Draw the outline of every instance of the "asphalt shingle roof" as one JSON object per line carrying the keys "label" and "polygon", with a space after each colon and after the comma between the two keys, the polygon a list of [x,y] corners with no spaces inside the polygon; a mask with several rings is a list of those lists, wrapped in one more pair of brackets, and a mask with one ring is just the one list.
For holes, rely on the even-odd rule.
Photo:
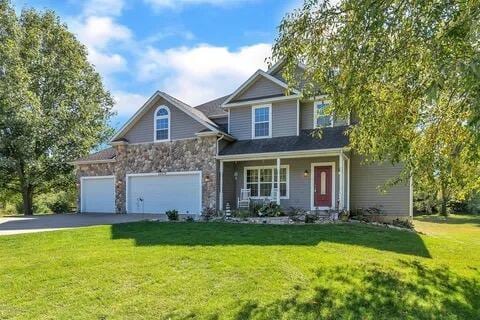
{"label": "asphalt shingle roof", "polygon": [[229,114],[221,107],[222,103],[231,95],[227,95],[207,102],[197,106],[194,108],[204,113],[207,117],[218,116],[226,116]]}
{"label": "asphalt shingle roof", "polygon": [[77,159],[76,161],[92,161],[107,160],[114,159],[116,155],[116,150],[112,147],[108,147],[110,148],[107,148],[91,154],[85,157]]}
{"label": "asphalt shingle roof", "polygon": [[292,151],[315,150],[337,148],[348,146],[348,138],[345,134],[346,126],[338,126],[340,127],[326,128],[322,129],[322,136],[320,139],[311,135],[314,130],[301,130],[300,135],[298,136],[291,136],[271,138],[247,140],[239,140],[231,143],[218,153],[222,156],[231,155],[263,153]]}

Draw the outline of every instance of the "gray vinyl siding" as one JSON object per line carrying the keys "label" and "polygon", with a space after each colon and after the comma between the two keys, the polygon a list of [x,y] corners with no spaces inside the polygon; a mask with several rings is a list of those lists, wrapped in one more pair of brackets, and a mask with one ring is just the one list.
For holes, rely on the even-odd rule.
{"label": "gray vinyl siding", "polygon": [[247,106],[243,107],[236,107],[230,108],[230,124],[229,133],[239,140],[247,140],[252,138],[251,135],[251,106]]}
{"label": "gray vinyl siding", "polygon": [[[313,129],[314,117],[314,102],[310,101],[308,102],[301,102],[300,105],[300,128],[303,130],[309,129]],[[343,119],[335,119],[334,122],[334,126],[342,126],[348,124],[347,120]]]}
{"label": "gray vinyl siding", "polygon": [[[292,136],[297,134],[297,100],[290,100],[288,101],[284,101],[272,103],[272,137]],[[252,119],[252,106],[247,106],[245,107],[232,107],[230,110],[230,133],[239,140],[245,140],[252,139],[252,127],[251,123]]]}
{"label": "gray vinyl siding", "polygon": [[284,95],[285,89],[272,81],[262,76],[256,81],[235,97],[235,98],[232,102],[240,100],[245,100],[258,98],[271,96],[278,95]]}
{"label": "gray vinyl siding", "polygon": [[291,136],[297,134],[297,100],[290,100],[288,101],[277,102],[272,104],[272,120],[273,124],[272,131],[272,137]]}
{"label": "gray vinyl siding", "polygon": [[167,101],[160,97],[139,120],[134,125],[123,137],[131,143],[139,143],[154,142],[154,113],[157,107],[161,105],[166,105],[170,111],[170,118],[171,134],[170,139],[174,140],[190,138],[194,138],[196,133],[206,128],[206,127]]}
{"label": "gray vinyl siding", "polygon": [[313,129],[313,102],[301,102],[300,105],[300,128],[303,130],[309,129]]}
{"label": "gray vinyl siding", "polygon": [[367,165],[361,164],[362,158],[356,154],[351,157],[351,187],[350,208],[353,210],[360,208],[376,207],[382,210],[387,214],[400,215],[409,215],[409,185],[405,184],[397,185],[390,188],[386,194],[379,193],[378,187],[382,186],[390,179],[397,176],[403,168],[399,165],[393,166],[390,164],[375,164]]}
{"label": "gray vinyl siding", "polygon": [[[324,162],[335,162],[335,170],[333,173],[335,177],[335,205],[337,204],[339,192],[338,157],[316,157],[312,158],[282,159],[280,165],[289,165],[289,198],[280,200],[281,205],[286,211],[291,207],[300,208],[307,210],[311,210],[311,163]],[[224,180],[224,200],[227,197],[234,199],[234,203],[230,205],[236,208],[236,199],[239,197],[240,189],[244,188],[244,168],[252,166],[276,166],[276,160],[259,160],[255,161],[251,161],[237,162],[236,164],[228,163],[234,167],[233,172],[229,172],[232,176],[235,171],[238,173],[238,178],[233,187],[228,189],[226,180]],[[305,169],[309,172],[308,176],[304,177]],[[230,194],[226,194],[227,189]]]}

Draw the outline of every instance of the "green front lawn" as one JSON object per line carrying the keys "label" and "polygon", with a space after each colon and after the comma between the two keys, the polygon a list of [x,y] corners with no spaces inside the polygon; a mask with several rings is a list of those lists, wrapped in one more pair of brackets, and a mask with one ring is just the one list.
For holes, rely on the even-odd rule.
{"label": "green front lawn", "polygon": [[480,217],[462,216],[444,220],[438,217],[417,219],[416,224],[423,235],[364,225],[323,225],[285,226],[188,223],[136,223],[33,234],[0,237],[0,319],[20,318],[25,319],[196,319],[319,319],[480,319]]}

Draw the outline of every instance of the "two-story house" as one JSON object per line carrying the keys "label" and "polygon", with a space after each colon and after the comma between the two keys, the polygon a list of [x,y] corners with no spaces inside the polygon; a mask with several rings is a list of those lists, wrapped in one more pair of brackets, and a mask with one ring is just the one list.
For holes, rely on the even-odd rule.
{"label": "two-story house", "polygon": [[[233,93],[195,107],[190,106],[163,92],[156,92],[111,139],[111,147],[76,161],[79,190],[79,208],[80,212],[161,213],[174,208],[182,213],[199,214],[207,207],[223,210],[227,203],[234,210],[242,190],[249,190],[251,200],[271,197],[285,209],[292,207],[308,210],[336,209],[379,208],[390,218],[399,217],[406,218],[412,215],[412,190],[409,184],[393,186],[387,193],[381,193],[379,187],[400,172],[401,167],[388,164],[362,165],[362,158],[348,147],[348,137],[344,133],[350,121],[320,115],[328,100],[303,100],[298,91],[288,89],[282,78],[282,61],[265,72],[259,69]],[[311,135],[312,130],[320,126],[324,128],[321,139]]]}

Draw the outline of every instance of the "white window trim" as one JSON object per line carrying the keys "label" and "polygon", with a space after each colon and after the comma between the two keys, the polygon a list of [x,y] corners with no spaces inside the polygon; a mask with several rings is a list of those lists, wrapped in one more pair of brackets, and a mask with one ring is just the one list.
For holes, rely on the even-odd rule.
{"label": "white window trim", "polygon": [[[270,104],[264,104],[260,105],[256,105],[252,106],[251,116],[252,138],[252,139],[256,139],[271,138],[272,136],[272,126],[273,128],[272,119],[272,105]],[[255,110],[261,108],[268,108],[269,110],[269,132],[268,136],[255,136]]]}
{"label": "white window trim", "polygon": [[[245,190],[247,187],[247,170],[271,169],[272,169],[272,184],[274,184],[274,172],[277,167],[276,165],[272,165],[270,166],[252,166],[244,167],[244,182],[243,186]],[[289,199],[289,165],[281,165],[280,168],[286,168],[286,196],[280,196],[280,199]],[[266,196],[252,196],[251,199],[262,199],[266,198]],[[260,181],[256,183],[260,184]],[[261,188],[260,187],[258,184],[258,188]],[[260,180],[260,174],[259,176],[259,180]]]}
{"label": "white window trim", "polygon": [[[317,105],[322,103],[328,105],[330,102],[330,100],[318,100],[313,103],[313,128],[315,129],[320,127],[317,124],[317,117],[318,119],[317,110]],[[330,117],[331,125],[328,127],[334,127],[334,118],[332,114]]]}
{"label": "white window trim", "polygon": [[[335,209],[336,207],[336,187],[335,183],[336,179],[335,162],[321,162],[317,163],[311,163],[310,182],[311,204],[311,210],[324,210]],[[332,205],[331,207],[315,207],[314,204],[314,169],[318,166],[331,166],[332,168],[332,197],[331,201]]]}
{"label": "white window trim", "polygon": [[[171,113],[169,108],[165,105],[160,105],[162,106],[157,107],[154,114],[154,142],[166,142],[171,140]],[[168,138],[166,139],[157,139],[157,119],[162,119],[167,117],[168,121]],[[157,112],[161,109],[166,109],[169,115],[165,116],[157,116]]]}

